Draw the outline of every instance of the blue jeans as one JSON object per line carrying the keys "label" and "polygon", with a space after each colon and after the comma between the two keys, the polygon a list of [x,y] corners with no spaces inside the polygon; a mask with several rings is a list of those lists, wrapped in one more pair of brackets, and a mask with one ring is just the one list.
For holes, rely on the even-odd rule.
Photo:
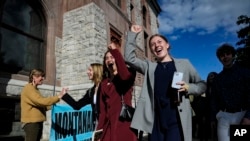
{"label": "blue jeans", "polygon": [[230,113],[221,111],[219,111],[216,116],[218,122],[217,127],[217,129],[218,141],[230,141],[230,125],[239,125],[246,112],[247,111],[238,112],[234,113]]}

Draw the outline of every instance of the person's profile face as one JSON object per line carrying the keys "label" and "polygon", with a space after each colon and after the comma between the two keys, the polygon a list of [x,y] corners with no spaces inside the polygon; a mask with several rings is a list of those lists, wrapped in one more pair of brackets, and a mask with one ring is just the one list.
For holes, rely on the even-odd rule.
{"label": "person's profile face", "polygon": [[38,85],[39,85],[43,84],[44,76],[40,75],[33,75],[33,84]]}
{"label": "person's profile face", "polygon": [[87,70],[87,74],[89,78],[89,80],[92,80],[93,78],[93,73],[94,75],[93,69],[90,65]]}

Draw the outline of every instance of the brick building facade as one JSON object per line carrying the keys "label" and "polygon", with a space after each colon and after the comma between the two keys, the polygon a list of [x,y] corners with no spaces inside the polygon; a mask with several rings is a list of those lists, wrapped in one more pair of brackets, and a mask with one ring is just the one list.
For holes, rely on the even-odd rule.
{"label": "brick building facade", "polygon": [[[148,37],[153,34],[158,32],[158,27],[157,16],[160,11],[159,6],[155,0],[1,0],[0,5],[0,66],[0,103],[0,109],[1,115],[6,115],[0,119],[1,124],[0,137],[7,136],[21,136],[24,134],[21,128],[20,117],[20,93],[23,87],[28,82],[28,73],[30,69],[37,67],[43,68],[46,72],[46,77],[43,85],[39,86],[41,93],[45,96],[50,96],[60,91],[63,86],[69,87],[71,95],[76,99],[81,98],[86,91],[92,84],[88,79],[86,71],[90,63],[97,62],[102,63],[104,53],[111,38],[116,38],[121,41],[121,52],[123,53],[126,35],[130,25],[135,23],[144,26],[144,32],[139,35],[137,40],[138,44],[137,54],[142,58],[146,57],[152,59],[147,43]],[[47,114],[47,120],[44,124],[43,140],[48,140],[50,129],[50,110]],[[137,74],[134,95],[135,95],[133,103],[137,98],[143,78],[142,74]]]}

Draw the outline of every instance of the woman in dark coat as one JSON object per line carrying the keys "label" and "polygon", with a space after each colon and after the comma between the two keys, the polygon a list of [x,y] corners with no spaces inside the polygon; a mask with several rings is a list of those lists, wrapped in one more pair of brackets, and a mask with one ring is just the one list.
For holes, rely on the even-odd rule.
{"label": "woman in dark coat", "polygon": [[96,127],[98,120],[97,121],[98,116],[97,107],[98,103],[97,102],[97,92],[99,85],[100,81],[101,83],[103,72],[103,65],[98,63],[92,63],[89,67],[87,71],[87,73],[90,81],[91,79],[94,84],[94,85],[92,88],[88,89],[86,93],[82,98],[77,101],[76,101],[67,93],[61,98],[72,107],[74,108],[72,109],[78,110],[85,106],[85,105],[90,104],[91,104],[93,113],[93,127],[97,128]]}
{"label": "woman in dark coat", "polygon": [[100,84],[100,106],[99,121],[97,129],[103,129],[103,133],[101,141],[137,141],[136,135],[136,131],[135,133],[130,127],[131,121],[121,120],[119,117],[122,105],[121,102],[121,95],[123,95],[125,103],[131,106],[132,95],[133,87],[134,82],[136,73],[133,71],[129,70],[120,52],[117,48],[119,46],[119,42],[114,41],[108,46],[109,50],[105,53],[104,60],[104,75],[106,72],[106,76]]}

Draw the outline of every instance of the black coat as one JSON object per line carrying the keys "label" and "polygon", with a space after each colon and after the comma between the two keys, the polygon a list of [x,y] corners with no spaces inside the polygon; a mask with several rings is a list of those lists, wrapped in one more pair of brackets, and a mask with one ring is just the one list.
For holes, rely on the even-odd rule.
{"label": "black coat", "polygon": [[93,118],[92,116],[94,126],[95,128],[95,122],[98,117],[98,112],[99,114],[98,109],[100,109],[96,107],[99,107],[95,105],[98,105],[98,101],[99,97],[97,95],[97,101],[96,99],[97,104],[94,104],[93,102],[95,90],[96,85],[95,87],[95,84],[92,88],[88,89],[86,93],[82,98],[77,101],[75,100],[67,93],[62,97],[63,100],[71,106],[74,110],[78,110],[85,106],[89,104],[91,104],[92,109],[93,113]]}

